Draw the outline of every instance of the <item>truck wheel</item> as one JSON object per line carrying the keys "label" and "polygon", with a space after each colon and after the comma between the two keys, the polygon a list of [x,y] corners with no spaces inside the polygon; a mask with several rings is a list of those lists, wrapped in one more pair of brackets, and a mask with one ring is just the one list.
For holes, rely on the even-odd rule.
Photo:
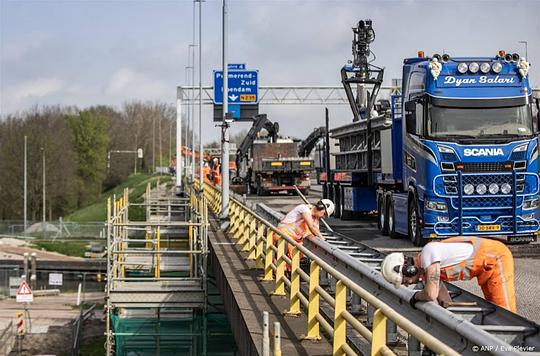
{"label": "truck wheel", "polygon": [[416,198],[415,198],[409,202],[408,213],[408,234],[411,241],[415,246],[423,246],[425,243],[423,238],[422,238],[419,220],[418,204]]}
{"label": "truck wheel", "polygon": [[388,235],[388,230],[387,211],[384,197],[385,196],[381,195],[378,200],[377,204],[378,220],[378,228],[382,235]]}
{"label": "truck wheel", "polygon": [[395,215],[393,203],[391,197],[389,197],[388,202],[387,214],[388,228],[389,236],[392,238],[398,238],[401,236],[396,232],[395,227]]}

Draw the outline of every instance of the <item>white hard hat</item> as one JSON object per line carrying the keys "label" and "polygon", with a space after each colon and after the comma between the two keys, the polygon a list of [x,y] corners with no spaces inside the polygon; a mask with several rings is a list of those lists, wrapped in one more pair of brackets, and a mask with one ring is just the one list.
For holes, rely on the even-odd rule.
{"label": "white hard hat", "polygon": [[381,272],[383,276],[389,283],[393,284],[395,288],[399,288],[402,283],[403,275],[402,270],[405,260],[403,253],[392,253],[387,256],[384,259],[381,266]]}
{"label": "white hard hat", "polygon": [[331,200],[327,199],[321,199],[320,202],[321,203],[324,205],[324,209],[325,209],[328,216],[330,216],[334,213],[335,209],[335,205],[334,204]]}

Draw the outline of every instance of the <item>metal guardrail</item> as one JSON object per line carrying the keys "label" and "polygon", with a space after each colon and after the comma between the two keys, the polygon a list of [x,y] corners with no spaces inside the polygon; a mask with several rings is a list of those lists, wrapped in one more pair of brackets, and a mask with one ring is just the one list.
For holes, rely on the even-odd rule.
{"label": "metal guardrail", "polygon": [[[306,339],[317,340],[321,339],[321,326],[331,338],[334,355],[356,355],[357,351],[347,343],[347,327],[352,328],[371,345],[371,355],[393,355],[394,353],[387,345],[386,325],[389,320],[395,323],[403,330],[437,353],[448,355],[460,354],[433,335],[423,329],[380,299],[377,293],[368,290],[337,269],[318,255],[279,231],[274,225],[234,198],[230,198],[230,218],[231,222],[228,232],[229,236],[236,241],[241,250],[248,254],[247,260],[255,260],[257,267],[264,269],[262,281],[275,281],[274,295],[289,296],[290,307],[286,314],[295,316],[301,314],[301,305],[306,308],[308,316]],[[370,329],[360,322],[347,308],[347,296],[349,291],[359,296],[375,308],[372,328]],[[220,213],[220,191],[213,186],[205,185],[205,193],[215,213]],[[321,272],[325,272],[336,281],[334,294],[329,293],[321,286],[320,279]],[[331,306],[334,312],[332,323],[328,322],[321,313],[321,302]],[[301,254],[310,260],[310,274],[304,272],[300,267]],[[285,254],[285,243],[293,246],[291,259]],[[301,282],[308,284],[308,296],[301,293]],[[291,278],[285,276],[286,264],[291,265]]]}
{"label": "metal guardrail", "polygon": [[[442,308],[435,303],[427,303],[417,304],[418,310],[411,309],[406,302],[412,293],[406,288],[395,289],[388,284],[378,272],[380,264],[385,254],[365,246],[341,234],[334,232],[326,237],[326,241],[310,240],[306,241],[306,247],[324,259],[331,262],[335,267],[355,280],[361,280],[367,290],[378,290],[379,296],[382,300],[408,316],[415,323],[431,333],[444,339],[446,343],[462,354],[476,355],[481,354],[507,355],[512,354],[538,355],[540,348],[540,326],[525,318],[490,303],[479,297],[448,283],[447,287],[455,301],[477,303],[476,307],[453,307],[446,309]],[[274,223],[279,222],[284,215],[259,203],[258,211]],[[413,349],[419,350],[417,341],[409,339],[409,353]],[[372,313],[368,305],[368,320]]]}

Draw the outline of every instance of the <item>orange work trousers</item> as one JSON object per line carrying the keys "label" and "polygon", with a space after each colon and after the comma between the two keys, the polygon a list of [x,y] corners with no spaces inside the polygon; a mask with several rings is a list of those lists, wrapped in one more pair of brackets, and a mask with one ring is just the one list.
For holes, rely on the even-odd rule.
{"label": "orange work trousers", "polygon": [[497,257],[486,258],[483,270],[477,277],[480,286],[486,299],[491,302],[509,310],[515,313],[517,311],[514,280],[514,261],[511,253],[503,243],[498,243],[502,246],[497,246]]}

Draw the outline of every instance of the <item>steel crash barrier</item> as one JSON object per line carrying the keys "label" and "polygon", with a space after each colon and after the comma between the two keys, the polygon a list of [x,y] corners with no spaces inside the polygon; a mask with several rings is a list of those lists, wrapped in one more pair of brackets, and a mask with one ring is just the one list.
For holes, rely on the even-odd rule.
{"label": "steel crash barrier", "polygon": [[[307,312],[306,339],[320,340],[322,329],[331,339],[334,355],[356,355],[357,351],[347,343],[347,328],[351,328],[371,344],[371,355],[395,355],[387,344],[387,321],[393,322],[406,333],[412,336],[438,354],[451,355],[459,354],[450,347],[419,327],[368,291],[309,250],[278,230],[273,224],[266,220],[235,198],[230,198],[230,226],[228,230],[229,236],[236,241],[240,250],[247,253],[247,259],[255,261],[258,268],[264,269],[262,281],[275,282],[274,295],[289,297],[290,303],[287,315],[296,316],[302,312],[302,305]],[[349,291],[357,295],[375,308],[372,329],[368,328],[347,310],[347,297]],[[219,215],[221,208],[220,191],[213,186],[205,185],[205,195],[213,212]],[[325,290],[320,282],[322,272],[334,278],[336,282],[334,295]],[[321,312],[321,303],[329,305],[333,310],[333,320],[328,321]],[[308,274],[300,268],[301,254],[310,261]],[[301,291],[301,281],[308,285],[307,297]],[[286,243],[293,246],[290,259],[286,253]],[[285,275],[286,265],[291,266],[290,279]]]}

